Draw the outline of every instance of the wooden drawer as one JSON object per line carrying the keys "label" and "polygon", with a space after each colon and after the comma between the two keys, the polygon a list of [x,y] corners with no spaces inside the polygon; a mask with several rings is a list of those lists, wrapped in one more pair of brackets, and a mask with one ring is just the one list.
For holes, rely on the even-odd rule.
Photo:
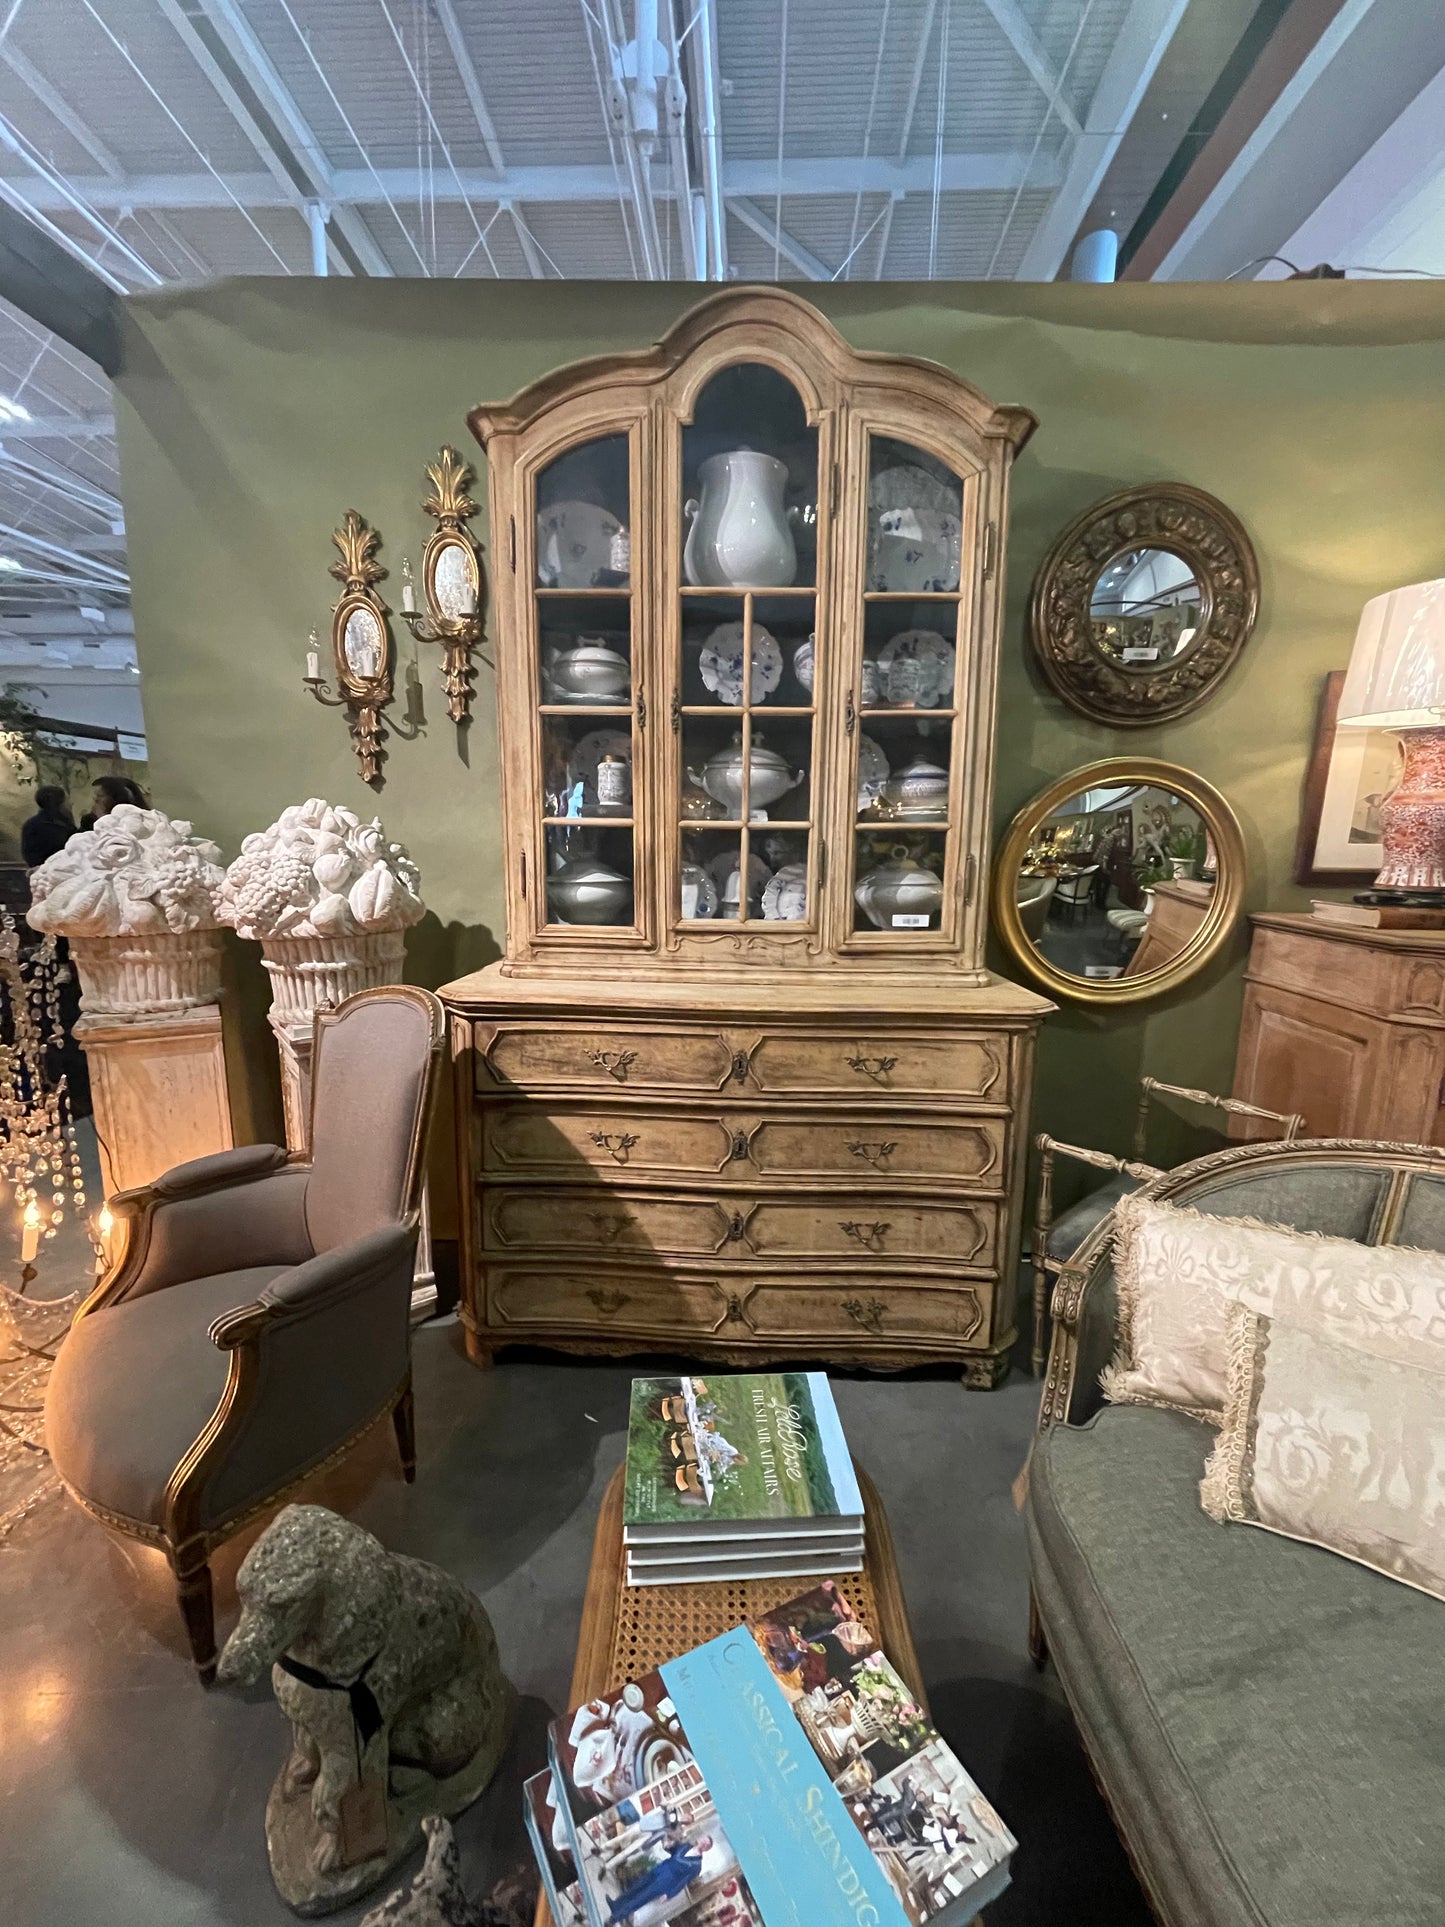
{"label": "wooden drawer", "polygon": [[801,1116],[767,1117],[749,1135],[747,1164],[767,1177],[806,1179],[833,1177],[853,1180],[866,1199],[882,1181],[934,1180],[1002,1187],[1005,1120],[999,1116],[971,1119],[909,1118],[881,1110],[841,1117]]}
{"label": "wooden drawer", "polygon": [[[734,1241],[730,1236],[734,1214],[704,1193],[651,1195],[595,1187],[563,1191],[544,1187],[492,1188],[483,1197],[483,1240],[486,1251],[529,1256],[543,1251],[586,1252],[598,1258],[632,1256],[711,1257]],[[740,1212],[735,1219],[740,1231],[744,1221]]]}
{"label": "wooden drawer", "polygon": [[837,1342],[840,1336],[887,1341],[945,1341],[951,1344],[965,1343],[982,1333],[992,1296],[992,1285],[897,1285],[846,1272],[832,1279],[779,1280],[757,1283],[744,1302],[746,1322],[759,1337],[795,1340],[805,1356],[809,1340]]}
{"label": "wooden drawer", "polygon": [[507,1103],[486,1106],[482,1120],[482,1170],[491,1177],[578,1179],[589,1176],[615,1183],[714,1178],[732,1163],[735,1134],[722,1116],[639,1110],[630,1106],[573,1108]]}
{"label": "wooden drawer", "polygon": [[781,1259],[822,1262],[864,1258],[878,1262],[923,1260],[964,1267],[990,1268],[996,1261],[997,1206],[990,1202],[968,1205],[883,1196],[861,1208],[853,1194],[758,1199],[746,1197],[643,1193],[612,1188],[495,1187],[483,1199],[483,1245],[487,1252],[529,1257],[543,1252],[586,1252],[597,1258],[645,1256],[775,1262]]}
{"label": "wooden drawer", "polygon": [[573,1333],[617,1331],[677,1340],[714,1334],[728,1321],[732,1307],[719,1281],[672,1274],[627,1272],[611,1277],[589,1269],[489,1263],[486,1269],[487,1323],[500,1330]]}
{"label": "wooden drawer", "polygon": [[609,1024],[569,1024],[476,1026],[476,1077],[478,1090],[647,1090],[684,1093],[718,1092],[735,1075],[733,1048],[720,1031],[698,1028],[671,1030],[615,1027]]}
{"label": "wooden drawer", "polygon": [[972,1205],[933,1202],[882,1193],[857,1197],[796,1197],[765,1200],[750,1207],[743,1218],[744,1247],[763,1262],[787,1258],[826,1260],[934,1261],[950,1265],[990,1268],[997,1260],[997,1207],[991,1202]]}
{"label": "wooden drawer", "polygon": [[947,1030],[915,1031],[881,1028],[877,1032],[791,1029],[764,1034],[750,1049],[744,1088],[770,1095],[829,1097],[884,1094],[896,1099],[977,1100],[1005,1095],[1008,1041],[1000,1036]]}
{"label": "wooden drawer", "polygon": [[882,1184],[924,1182],[1002,1189],[1006,1120],[1000,1116],[923,1118],[888,1111],[767,1115],[739,1110],[710,1113],[665,1112],[642,1109],[504,1103],[485,1106],[482,1121],[482,1162],[486,1176],[573,1181],[590,1176],[614,1183],[723,1181],[733,1186],[767,1178],[818,1184],[842,1181],[867,1193]]}

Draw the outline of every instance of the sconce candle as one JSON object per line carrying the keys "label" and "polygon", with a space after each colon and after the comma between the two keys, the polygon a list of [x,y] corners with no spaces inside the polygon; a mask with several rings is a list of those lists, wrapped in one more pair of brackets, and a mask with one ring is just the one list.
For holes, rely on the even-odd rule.
{"label": "sconce candle", "polygon": [[21,1259],[23,1265],[28,1266],[32,1264],[37,1254],[42,1222],[38,1203],[33,1197],[26,1205],[22,1220],[22,1240]]}
{"label": "sconce candle", "polygon": [[311,681],[316,681],[320,680],[319,652],[315,647],[307,650],[306,661],[307,665],[306,680]]}
{"label": "sconce candle", "polygon": [[403,582],[401,606],[403,614],[412,614],[416,612],[415,593],[411,566],[409,558],[403,558]]}

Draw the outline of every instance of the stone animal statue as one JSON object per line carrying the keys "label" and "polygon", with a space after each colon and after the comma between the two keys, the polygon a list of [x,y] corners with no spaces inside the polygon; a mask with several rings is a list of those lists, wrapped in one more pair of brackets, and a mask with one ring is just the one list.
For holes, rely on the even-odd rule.
{"label": "stone animal statue", "polygon": [[292,1726],[293,1744],[268,1798],[265,1829],[273,1878],[284,1901],[304,1916],[332,1912],[370,1889],[418,1843],[425,1815],[457,1815],[479,1795],[497,1766],[508,1738],[515,1693],[501,1671],[493,1628],[479,1600],[441,1568],[387,1551],[373,1535],[320,1506],[294,1504],[283,1509],[243,1560],[236,1579],[242,1616],[219,1658],[220,1681],[253,1682],[270,1666],[276,1701]]}
{"label": "stone animal statue", "polygon": [[460,1857],[449,1820],[428,1816],[421,1823],[428,1843],[424,1866],[411,1882],[394,1893],[364,1916],[359,1927],[528,1927],[535,1912],[536,1883],[520,1876],[498,1884],[486,1901],[474,1902],[465,1895],[460,1878]]}

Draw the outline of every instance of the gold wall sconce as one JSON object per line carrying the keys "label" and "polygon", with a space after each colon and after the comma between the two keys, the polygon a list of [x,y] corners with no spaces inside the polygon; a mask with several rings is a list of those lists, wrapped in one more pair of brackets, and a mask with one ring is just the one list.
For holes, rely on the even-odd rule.
{"label": "gold wall sconce", "polygon": [[381,538],[355,510],[347,510],[343,525],[331,537],[341,556],[328,570],[343,586],[332,615],[332,645],[336,695],[321,675],[315,630],[311,632],[304,683],[319,703],[345,708],[363,780],[378,787],[382,784],[383,740],[387,734],[381,715],[394,699],[394,647],[387,619],[389,611],[373,586],[388,573],[374,558]]}
{"label": "gold wall sconce", "polygon": [[422,554],[422,592],[426,607],[417,611],[409,561],[405,561],[401,616],[418,640],[440,644],[444,652],[444,681],[449,719],[460,725],[470,721],[474,649],[478,652],[484,629],[485,574],[478,544],[465,524],[478,508],[465,491],[475,475],[452,447],[443,447],[427,472],[433,491],[421,506],[438,523]]}

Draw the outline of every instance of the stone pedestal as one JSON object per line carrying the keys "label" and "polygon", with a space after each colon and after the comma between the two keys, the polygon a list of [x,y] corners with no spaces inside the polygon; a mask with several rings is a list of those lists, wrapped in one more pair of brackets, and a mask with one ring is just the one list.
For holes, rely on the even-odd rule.
{"label": "stone pedestal", "polygon": [[104,1195],[144,1185],[174,1165],[233,1146],[219,1004],[120,1018],[103,1015],[82,1015],[74,1032],[88,1059]]}
{"label": "stone pedestal", "polygon": [[[314,1017],[288,1020],[273,1006],[267,1017],[277,1041],[281,1075],[286,1142],[289,1149],[303,1153],[309,1149],[312,1056],[314,1043]],[[420,1223],[412,1301],[413,1317],[421,1319],[435,1311],[437,1296],[431,1245],[428,1192],[424,1184],[421,1196]]]}

